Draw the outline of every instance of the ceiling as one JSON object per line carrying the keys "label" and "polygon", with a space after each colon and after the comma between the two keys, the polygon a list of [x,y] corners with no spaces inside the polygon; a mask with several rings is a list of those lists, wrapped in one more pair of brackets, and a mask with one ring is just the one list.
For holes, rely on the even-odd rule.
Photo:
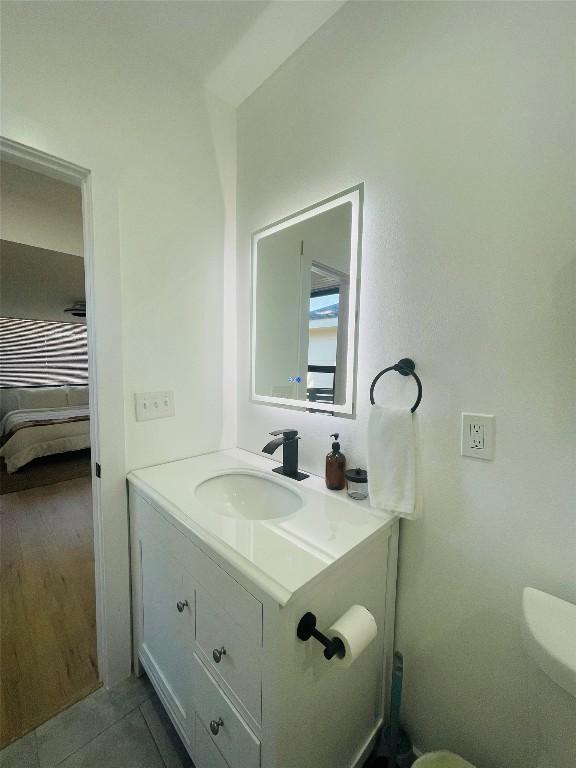
{"label": "ceiling", "polygon": [[193,85],[204,85],[228,102],[237,106],[343,5],[343,0],[51,0],[31,0],[27,2],[9,0],[2,3],[4,9],[11,5],[11,12],[27,16],[26,22],[31,28],[54,27],[73,44],[81,45],[89,56],[104,48],[117,50],[131,57],[141,56],[177,71]]}

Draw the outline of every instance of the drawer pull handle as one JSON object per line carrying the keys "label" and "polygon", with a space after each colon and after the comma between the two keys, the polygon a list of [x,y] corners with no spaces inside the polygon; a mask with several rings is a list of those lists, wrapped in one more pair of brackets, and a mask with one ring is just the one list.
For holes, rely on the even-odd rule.
{"label": "drawer pull handle", "polygon": [[224,724],[222,717],[219,717],[218,720],[211,720],[210,723],[210,729],[213,735],[217,735],[218,734],[220,729]]}
{"label": "drawer pull handle", "polygon": [[178,612],[182,613],[184,610],[184,608],[189,606],[189,604],[187,600],[183,600],[185,601],[178,601],[176,606],[178,611]]}
{"label": "drawer pull handle", "polygon": [[212,653],[213,659],[216,664],[220,663],[222,656],[226,655],[226,650],[224,646],[223,646],[219,649],[214,649]]}

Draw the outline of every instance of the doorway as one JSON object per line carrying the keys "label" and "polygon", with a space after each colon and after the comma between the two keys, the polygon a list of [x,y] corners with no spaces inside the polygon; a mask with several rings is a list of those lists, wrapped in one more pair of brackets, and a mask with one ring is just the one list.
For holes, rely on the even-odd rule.
{"label": "doorway", "polygon": [[47,162],[32,163],[15,152],[0,152],[2,227],[0,234],[0,267],[3,275],[0,296],[0,605],[0,747],[15,740],[100,686],[98,628],[98,586],[96,576],[98,559],[98,497],[95,486],[97,435],[94,352],[94,324],[91,312],[90,248],[85,248],[85,206],[81,173],[67,172]]}

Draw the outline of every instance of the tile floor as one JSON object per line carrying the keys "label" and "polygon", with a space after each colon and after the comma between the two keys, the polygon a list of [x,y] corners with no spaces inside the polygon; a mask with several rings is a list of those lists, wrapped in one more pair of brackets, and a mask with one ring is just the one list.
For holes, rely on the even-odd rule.
{"label": "tile floor", "polygon": [[192,763],[162,706],[146,678],[133,678],[112,689],[100,689],[29,733],[0,752],[0,768],[112,768],[193,768]]}

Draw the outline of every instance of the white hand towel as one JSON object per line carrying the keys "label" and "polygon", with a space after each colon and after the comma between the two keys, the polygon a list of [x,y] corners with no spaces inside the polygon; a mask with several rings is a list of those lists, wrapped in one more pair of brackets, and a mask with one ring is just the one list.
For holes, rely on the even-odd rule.
{"label": "white hand towel", "polygon": [[392,514],[408,518],[415,518],[418,514],[416,479],[416,444],[414,420],[411,410],[386,408],[375,405],[371,409],[368,426],[368,444],[367,457],[368,486],[371,506]]}

